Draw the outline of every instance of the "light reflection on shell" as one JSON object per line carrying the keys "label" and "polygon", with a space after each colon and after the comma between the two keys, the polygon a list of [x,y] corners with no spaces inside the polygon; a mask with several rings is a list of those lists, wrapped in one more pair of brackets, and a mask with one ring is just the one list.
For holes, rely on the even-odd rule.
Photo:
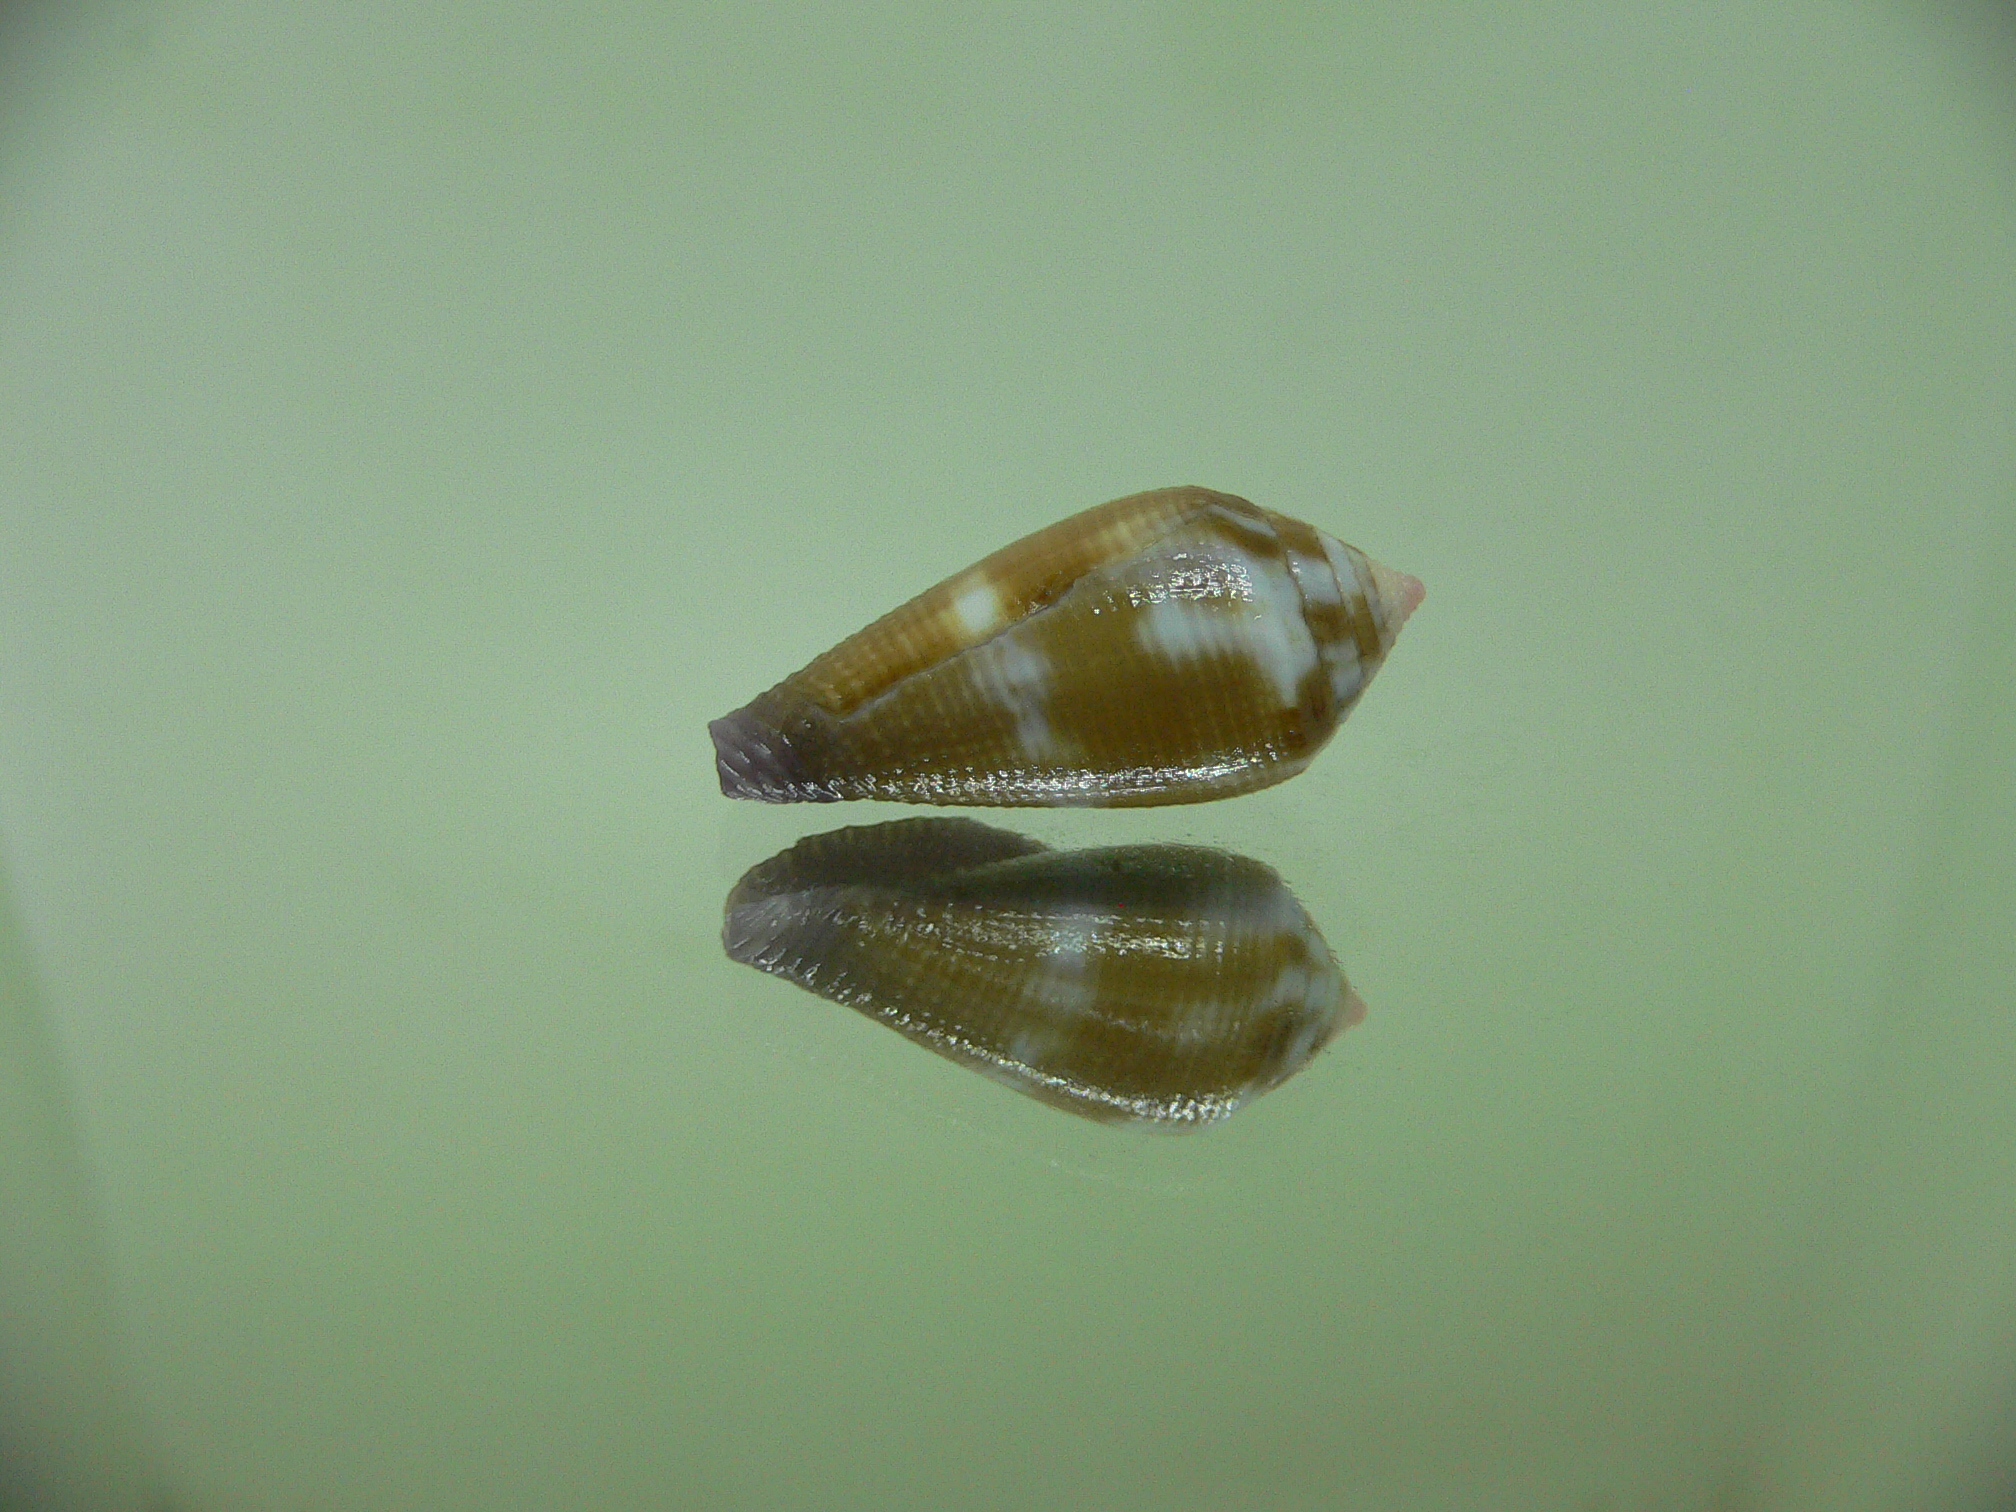
{"label": "light reflection on shell", "polygon": [[728,955],[879,1020],[923,1046],[1056,1107],[1096,1120],[1184,1130],[1214,1123],[1296,1073],[1364,1010],[1313,923],[1275,872],[1254,860],[1200,847],[1154,843],[1062,852],[967,819],[914,819],[811,837],[750,870],[730,893],[723,914]]}
{"label": "light reflection on shell", "polygon": [[1212,800],[1267,786],[1302,771],[1358,699],[1423,593],[1421,584],[1308,525],[1212,490],[1185,486],[1134,495],[1094,508],[1014,543],[882,617],[739,710],[710,724],[724,794],[775,802],[868,799],[971,805],[1148,805]]}

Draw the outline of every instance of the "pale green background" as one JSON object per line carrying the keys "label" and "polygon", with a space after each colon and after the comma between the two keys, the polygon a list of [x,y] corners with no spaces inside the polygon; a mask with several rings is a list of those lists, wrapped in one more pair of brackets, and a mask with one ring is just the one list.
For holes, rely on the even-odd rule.
{"label": "pale green background", "polygon": [[[1986,1486],[2016,1388],[2015,973],[2016,75],[2001,13],[1866,3],[1675,5],[446,6],[442,4],[17,7],[0,28],[0,844],[4,844],[4,1459],[23,1503],[237,1512],[588,1508],[1281,1509],[1621,1512],[1924,1505]],[[1008,817],[1056,844],[1176,837],[1232,846],[1282,870],[1373,1010],[1303,1077],[1208,1136],[1162,1141],[1076,1124],[720,955],[719,899],[740,871],[803,834],[896,810],[732,806],[717,795],[704,725],[883,609],[1017,535],[1117,493],[1200,482],[1311,520],[1428,582],[1430,596],[1358,713],[1307,776],[1207,809]]]}

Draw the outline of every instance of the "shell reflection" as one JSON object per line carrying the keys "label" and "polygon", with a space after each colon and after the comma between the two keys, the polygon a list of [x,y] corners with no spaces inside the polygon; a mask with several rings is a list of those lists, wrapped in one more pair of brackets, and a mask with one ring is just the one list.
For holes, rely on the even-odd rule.
{"label": "shell reflection", "polygon": [[1418,580],[1380,565],[1331,535],[1232,495],[1187,486],[1133,495],[1086,511],[1012,544],[893,610],[710,728],[724,795],[775,802],[869,799],[971,805],[1152,805],[1216,800],[1277,783],[1304,769],[1365,690],[1424,591]]}
{"label": "shell reflection", "polygon": [[877,1019],[928,1048],[1056,1107],[1098,1120],[1185,1130],[1216,1122],[1296,1073],[1363,1011],[1316,927],[1275,872],[1251,859],[1197,846],[1146,844],[1064,851],[966,819],[915,819],[809,837],[746,873],[726,901],[723,939],[728,955]]}

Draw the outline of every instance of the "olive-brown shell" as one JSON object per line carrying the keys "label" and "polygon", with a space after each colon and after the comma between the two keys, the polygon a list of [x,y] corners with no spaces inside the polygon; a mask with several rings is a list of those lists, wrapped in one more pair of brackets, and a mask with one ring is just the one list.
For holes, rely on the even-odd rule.
{"label": "olive-brown shell", "polygon": [[1381,663],[1423,592],[1417,580],[1382,567],[1334,537],[1230,495],[1189,486],[1138,494],[1094,508],[1016,542],[882,617],[711,728],[723,793],[774,802],[867,799],[975,805],[1145,805],[1202,801],[1254,790],[1298,773],[1332,734]]}

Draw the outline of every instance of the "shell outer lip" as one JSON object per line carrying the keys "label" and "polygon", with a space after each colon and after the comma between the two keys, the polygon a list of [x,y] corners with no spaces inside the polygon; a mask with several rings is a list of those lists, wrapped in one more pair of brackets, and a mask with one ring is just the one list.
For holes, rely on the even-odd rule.
{"label": "shell outer lip", "polygon": [[841,795],[809,776],[797,751],[781,732],[746,707],[709,723],[709,732],[715,747],[717,774],[723,796],[774,803],[839,801]]}

